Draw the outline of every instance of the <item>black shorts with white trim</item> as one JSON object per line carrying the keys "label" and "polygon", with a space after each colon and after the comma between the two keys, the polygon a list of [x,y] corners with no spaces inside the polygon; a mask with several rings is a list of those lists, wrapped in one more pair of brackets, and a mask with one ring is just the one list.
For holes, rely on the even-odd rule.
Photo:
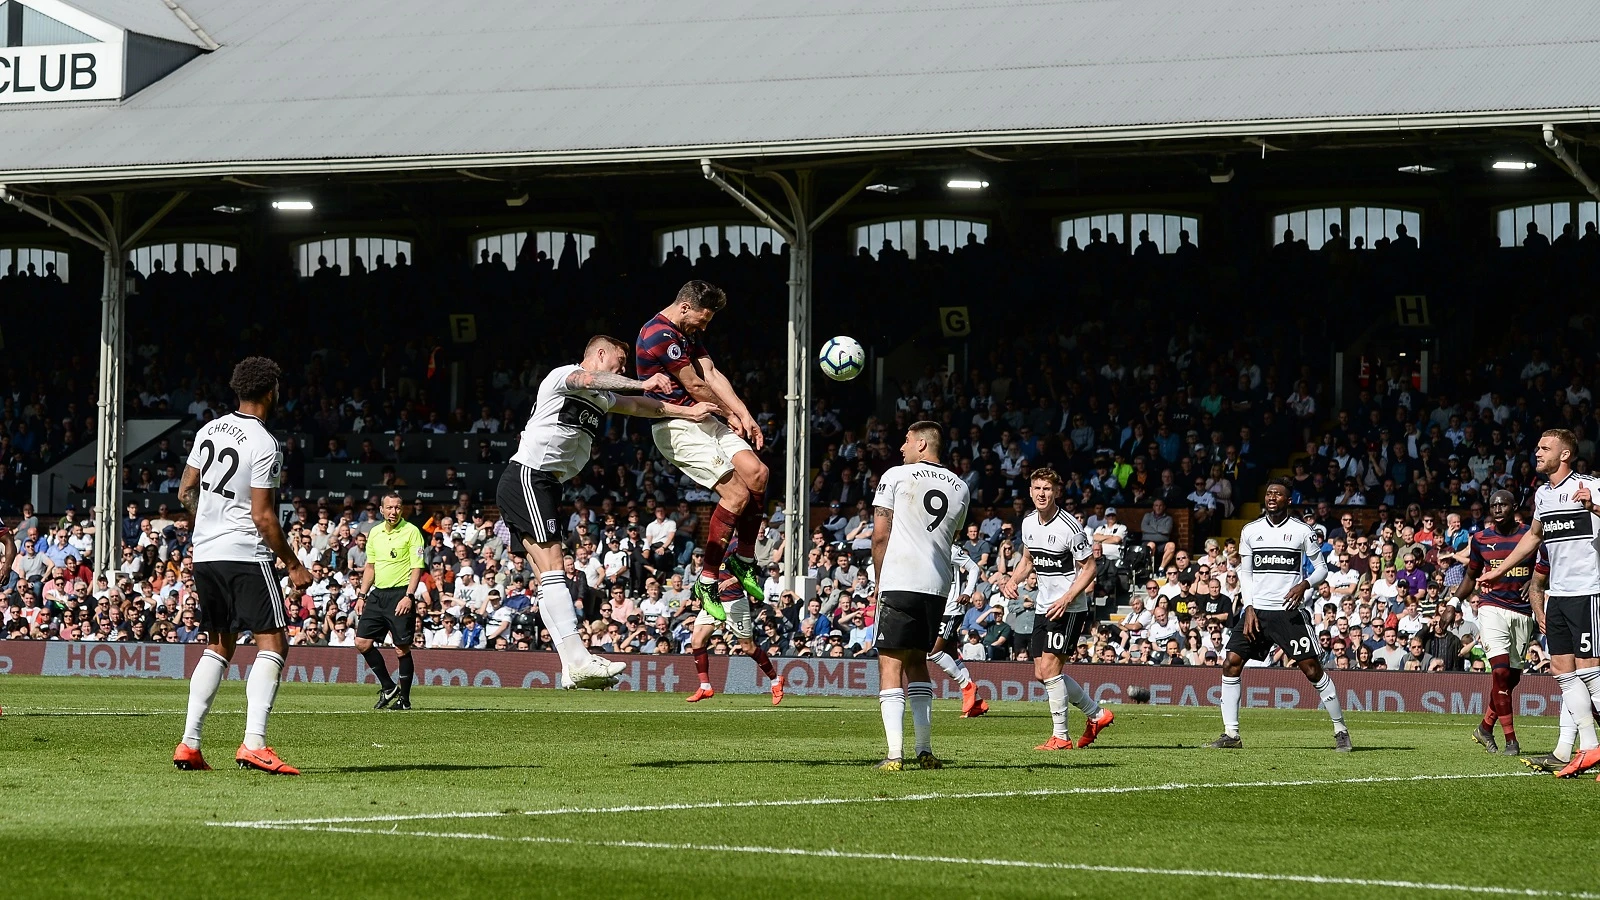
{"label": "black shorts with white trim", "polygon": [[270,560],[251,561],[220,561],[198,562],[193,565],[195,587],[199,601],[201,629],[214,639],[219,634],[236,634],[247,631],[255,633],[282,630],[287,626],[285,606],[279,579]]}
{"label": "black shorts with white trim", "polygon": [[946,598],[941,595],[904,591],[885,591],[880,594],[879,610],[876,625],[877,630],[876,645],[879,650],[912,650],[927,653],[931,650],[939,633]]}
{"label": "black shorts with white trim", "polygon": [[1031,634],[1028,647],[1030,658],[1036,659],[1043,655],[1070,656],[1075,653],[1078,639],[1087,632],[1092,616],[1086,611],[1068,612],[1056,619],[1051,619],[1042,612],[1035,616],[1034,630]]}
{"label": "black shorts with white trim", "polygon": [[496,500],[501,516],[513,533],[512,546],[507,550],[520,556],[525,554],[520,538],[526,535],[536,543],[561,542],[565,536],[565,528],[559,513],[561,486],[554,476],[549,473],[529,468],[513,460],[505,467],[497,487]]}
{"label": "black shorts with white trim", "polygon": [[1233,626],[1226,647],[1227,652],[1235,653],[1247,660],[1267,660],[1273,646],[1280,648],[1286,656],[1298,662],[1307,659],[1319,658],[1321,654],[1319,639],[1308,610],[1302,608],[1292,610],[1256,610],[1256,617],[1259,625],[1254,638],[1245,638],[1242,614],[1240,624]]}
{"label": "black shorts with white trim", "polygon": [[1573,655],[1579,658],[1596,658],[1600,653],[1596,646],[1600,641],[1600,595],[1558,596],[1547,596],[1545,612],[1545,631],[1549,652],[1553,655]]}

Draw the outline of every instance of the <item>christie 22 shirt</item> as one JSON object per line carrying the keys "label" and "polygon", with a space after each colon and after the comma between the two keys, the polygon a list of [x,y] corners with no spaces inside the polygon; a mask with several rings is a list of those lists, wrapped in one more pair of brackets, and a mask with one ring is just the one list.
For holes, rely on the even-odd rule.
{"label": "christie 22 shirt", "polygon": [[197,434],[186,464],[200,471],[198,503],[192,537],[194,562],[253,561],[273,559],[274,554],[264,541],[252,518],[252,488],[278,488],[283,459],[277,440],[256,417],[234,411],[207,424]]}

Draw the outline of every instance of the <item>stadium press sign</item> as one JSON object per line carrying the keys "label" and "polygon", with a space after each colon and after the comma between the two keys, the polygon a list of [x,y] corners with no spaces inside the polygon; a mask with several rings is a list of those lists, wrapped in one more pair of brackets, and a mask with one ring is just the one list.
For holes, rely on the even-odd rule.
{"label": "stadium press sign", "polygon": [[89,15],[58,0],[13,0],[0,4],[0,29],[8,46],[0,47],[0,104],[21,104],[125,99],[199,54],[200,48],[136,33]]}
{"label": "stadium press sign", "polygon": [[[192,671],[205,648],[197,645],[0,641],[0,674],[104,676],[180,679]],[[1487,675],[1353,672],[1334,672],[1345,710],[1381,712],[1426,712],[1483,715],[1491,682]],[[560,660],[554,653],[420,650],[415,653],[419,686],[550,688],[557,684]],[[1220,669],[1111,665],[1070,665],[1069,672],[1101,703],[1126,703],[1132,688],[1148,690],[1151,705],[1214,707],[1220,704]],[[878,687],[876,660],[775,658],[791,695],[877,697]],[[294,647],[282,675],[287,682],[376,685],[376,680],[353,649]],[[1247,708],[1316,709],[1321,703],[1317,693],[1297,670],[1250,668],[1241,701]],[[690,656],[613,656],[628,664],[617,685],[621,691],[685,692],[699,682]],[[1045,692],[1026,663],[969,663],[969,670],[985,699],[1045,701]],[[764,694],[770,684],[747,657],[712,657],[711,680],[717,691],[733,694]],[[1528,675],[1518,687],[1517,716],[1557,716],[1561,708],[1560,691],[1550,676]],[[239,648],[227,674],[230,681],[246,679],[254,659],[254,648]],[[939,675],[939,689],[947,700],[962,696],[957,685]]]}

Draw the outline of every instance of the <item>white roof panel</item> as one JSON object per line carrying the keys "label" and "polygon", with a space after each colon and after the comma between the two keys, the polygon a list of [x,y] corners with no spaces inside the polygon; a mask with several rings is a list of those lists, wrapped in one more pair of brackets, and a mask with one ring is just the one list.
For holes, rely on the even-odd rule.
{"label": "white roof panel", "polygon": [[[1551,4],[1517,0],[1307,0],[982,0],[972,3],[895,0],[817,0],[791,11],[753,0],[682,0],[669,4],[593,0],[580,4],[533,0],[440,3],[435,0],[184,0],[183,6],[221,45],[122,103],[0,107],[0,181],[173,174],[665,158],[937,145],[1536,122],[1544,115],[1566,122],[1600,119],[1600,4]],[[161,0],[71,0],[86,10],[117,22],[116,6],[172,15]]]}

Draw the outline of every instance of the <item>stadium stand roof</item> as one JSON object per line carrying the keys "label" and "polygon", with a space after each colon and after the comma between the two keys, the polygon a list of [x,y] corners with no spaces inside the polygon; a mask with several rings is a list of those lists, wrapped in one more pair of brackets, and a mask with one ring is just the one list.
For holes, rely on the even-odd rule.
{"label": "stadium stand roof", "polygon": [[[918,4],[907,0],[819,0],[783,9],[753,0],[711,0],[666,4],[608,1],[482,0],[468,4],[418,0],[181,0],[181,8],[220,45],[123,101],[0,105],[0,182],[72,181],[253,173],[384,170],[631,161],[1152,138],[1589,122],[1600,119],[1600,5],[1501,0],[1331,0],[1277,4],[1250,0],[982,0]],[[123,27],[193,44],[195,37],[163,0],[69,0],[70,5]]]}

